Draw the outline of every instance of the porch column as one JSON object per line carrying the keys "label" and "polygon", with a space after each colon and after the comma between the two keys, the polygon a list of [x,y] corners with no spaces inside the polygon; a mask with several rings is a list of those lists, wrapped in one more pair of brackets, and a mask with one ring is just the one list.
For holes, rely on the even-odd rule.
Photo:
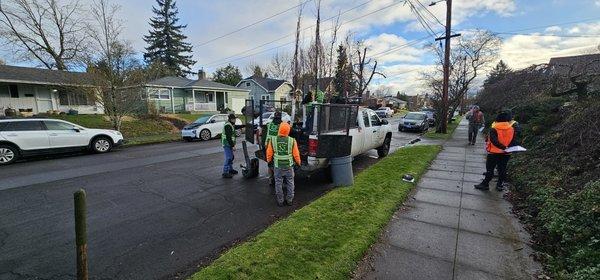
{"label": "porch column", "polygon": [[216,110],[214,111],[218,111],[217,102],[217,92],[215,91],[213,91],[213,103],[215,107]]}
{"label": "porch column", "polygon": [[174,101],[174,92],[173,94],[174,89],[172,86],[170,92],[171,105],[172,109],[172,113],[175,114]]}
{"label": "porch column", "polygon": [[195,107],[195,91],[196,90],[192,89],[192,110],[190,111],[194,111]]}

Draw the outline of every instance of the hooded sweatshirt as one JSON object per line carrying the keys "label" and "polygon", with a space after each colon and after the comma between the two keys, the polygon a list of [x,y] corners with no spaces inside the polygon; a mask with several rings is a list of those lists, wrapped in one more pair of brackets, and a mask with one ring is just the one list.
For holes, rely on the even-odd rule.
{"label": "hooded sweatshirt", "polygon": [[[279,137],[285,137],[289,136],[289,135],[291,128],[289,124],[285,122],[282,122],[279,127],[278,134]],[[294,140],[292,151],[293,158],[297,165],[301,165],[301,160],[297,142]],[[268,143],[267,150],[267,162],[271,162],[273,160],[274,150],[271,141]]]}

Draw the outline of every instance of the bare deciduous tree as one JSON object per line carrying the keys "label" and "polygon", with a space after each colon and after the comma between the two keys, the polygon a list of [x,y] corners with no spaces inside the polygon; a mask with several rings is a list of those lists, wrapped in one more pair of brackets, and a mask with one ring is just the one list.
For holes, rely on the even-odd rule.
{"label": "bare deciduous tree", "polygon": [[358,97],[361,97],[368,87],[374,75],[378,75],[386,77],[383,73],[377,71],[377,67],[378,63],[376,60],[372,60],[371,58],[367,59],[367,47],[363,47],[362,41],[356,41],[356,47],[357,61],[354,63],[353,72],[356,78],[357,84],[357,93]]}
{"label": "bare deciduous tree", "polygon": [[[301,21],[304,5],[301,3],[298,8],[298,15],[296,28],[295,41],[295,48],[293,58],[293,74],[292,83],[297,89],[300,88],[299,81],[299,77],[301,76],[300,55],[301,50],[300,47],[300,41]],[[303,0],[298,0],[301,1]]]}
{"label": "bare deciduous tree", "polygon": [[[488,31],[478,30],[470,34],[466,34],[459,38],[455,47],[452,49],[450,57],[450,75],[448,97],[449,113],[454,112],[460,105],[463,98],[471,88],[474,80],[479,76],[484,69],[497,59],[498,50],[501,42],[498,36]],[[422,74],[426,85],[432,92],[432,100],[434,107],[439,114],[442,110],[442,84],[444,53],[442,49],[433,44],[430,47],[437,56],[436,71]],[[439,123],[437,128],[440,128]]]}
{"label": "bare deciduous tree", "polygon": [[86,28],[85,19],[82,15],[80,1],[42,0],[6,0],[0,2],[0,28],[0,32],[6,43],[10,44],[16,56],[22,59],[41,62],[48,69],[66,70],[70,65],[76,63],[86,50],[85,32]]}
{"label": "bare deciduous tree", "polygon": [[88,34],[93,41],[98,55],[90,58],[91,62],[90,72],[97,78],[98,91],[90,93],[103,107],[106,115],[110,120],[114,129],[119,130],[124,117],[139,112],[145,105],[140,99],[142,97],[140,89],[145,79],[144,71],[133,50],[128,44],[120,39],[122,24],[117,18],[120,6],[111,4],[109,0],[96,0],[91,9],[91,13],[94,24],[89,26]]}
{"label": "bare deciduous tree", "polygon": [[271,61],[270,65],[268,65],[267,70],[269,77],[278,79],[289,80],[293,76],[292,69],[293,62],[291,56],[287,53],[283,52],[279,52],[274,54]]}

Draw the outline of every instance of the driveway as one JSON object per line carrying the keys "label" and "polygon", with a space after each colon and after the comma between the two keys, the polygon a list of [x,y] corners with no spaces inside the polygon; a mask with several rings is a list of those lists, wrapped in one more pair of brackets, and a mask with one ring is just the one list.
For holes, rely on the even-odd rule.
{"label": "driveway", "polygon": [[[88,196],[88,235],[89,269],[92,279],[165,279],[188,275],[212,260],[225,249],[256,234],[275,221],[319,197],[332,188],[322,174],[316,174],[310,178],[297,178],[295,207],[278,208],[267,186],[266,166],[261,163],[261,177],[245,181],[240,175],[228,181],[220,177],[223,159],[219,140],[205,142],[159,144],[122,149],[108,154],[71,156],[35,159],[0,168],[0,279],[75,279],[75,256],[73,210],[73,192],[80,188],[85,188]],[[356,173],[377,161],[375,152],[355,159],[354,166]],[[391,145],[398,148],[414,138],[417,134],[396,133]],[[242,155],[238,150],[236,164],[241,163]]]}

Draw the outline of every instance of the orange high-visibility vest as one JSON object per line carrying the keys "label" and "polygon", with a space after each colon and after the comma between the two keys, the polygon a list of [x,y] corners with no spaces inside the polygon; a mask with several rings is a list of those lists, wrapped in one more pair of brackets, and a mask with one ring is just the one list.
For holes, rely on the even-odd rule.
{"label": "orange high-visibility vest", "polygon": [[[514,129],[510,122],[496,122],[493,126],[497,133],[498,137],[498,141],[503,145],[507,147],[513,139],[514,135]],[[491,142],[490,136],[488,136],[486,149],[488,153],[497,154],[502,154],[506,153],[504,150],[497,147]]]}

